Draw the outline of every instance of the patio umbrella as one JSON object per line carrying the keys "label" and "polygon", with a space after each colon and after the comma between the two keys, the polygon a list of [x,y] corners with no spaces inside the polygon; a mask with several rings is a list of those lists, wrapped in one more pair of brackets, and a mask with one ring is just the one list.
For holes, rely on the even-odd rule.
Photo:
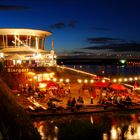
{"label": "patio umbrella", "polygon": [[49,89],[58,89],[58,85],[54,82],[49,80],[44,80],[39,83],[45,83],[46,84],[46,88]]}
{"label": "patio umbrella", "polygon": [[95,81],[93,85],[96,87],[102,87],[100,88],[105,87],[109,87],[110,83],[110,82],[105,81],[107,82],[98,81],[96,83]]}
{"label": "patio umbrella", "polygon": [[116,84],[111,84],[110,87],[111,89],[121,91],[126,90],[126,89],[122,84],[114,83]]}

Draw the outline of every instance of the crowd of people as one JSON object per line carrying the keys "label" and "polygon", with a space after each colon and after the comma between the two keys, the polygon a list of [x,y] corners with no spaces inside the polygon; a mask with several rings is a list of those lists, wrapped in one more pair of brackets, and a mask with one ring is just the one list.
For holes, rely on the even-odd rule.
{"label": "crowd of people", "polygon": [[[83,97],[79,96],[77,100],[76,99],[75,97],[71,98],[73,97],[69,97],[66,104],[66,108],[71,109],[73,112],[75,109],[78,110],[82,107],[84,106],[84,102]],[[47,103],[48,107],[52,109],[55,108],[59,107],[58,108],[61,106],[58,107],[55,103],[56,101],[56,99],[59,103],[59,100],[61,102],[59,99],[58,101],[55,97],[55,100],[52,100],[52,98],[50,98]]]}
{"label": "crowd of people", "polygon": [[28,96],[34,96],[38,101],[43,102],[45,101],[50,108],[57,108],[57,106],[54,101],[50,100],[49,99],[48,97],[52,98],[61,99],[64,104],[65,104],[66,108],[68,108],[73,109],[71,110],[77,109],[77,110],[84,106],[88,104],[99,105],[117,105],[121,107],[124,106],[128,107],[130,106],[132,102],[132,98],[131,96],[132,94],[126,91],[119,91],[111,90],[108,88],[103,88],[91,86],[88,86],[84,83],[79,86],[79,88],[76,84],[77,88],[73,89],[74,84],[66,84],[62,86],[62,85],[57,88],[47,89],[46,90],[43,94],[38,87],[34,88],[31,87],[33,86],[27,86],[22,88],[21,91],[22,94],[27,93]]}
{"label": "crowd of people", "polygon": [[60,84],[62,85],[55,83],[57,85],[50,87],[44,87],[43,89],[38,86],[34,86],[30,85],[23,86],[19,88],[19,92],[22,94],[26,94],[27,92],[28,96],[32,95],[36,97],[43,97],[48,94],[49,96],[54,97],[61,97],[59,98],[63,97],[61,98],[66,97],[68,97],[71,91],[70,90],[71,87],[70,86],[67,82],[67,84]]}
{"label": "crowd of people", "polygon": [[79,96],[77,100],[76,101],[75,97],[71,98],[70,96],[67,102],[67,106],[71,108],[75,108],[75,106],[78,110],[79,109],[84,106],[84,102],[83,97]]}

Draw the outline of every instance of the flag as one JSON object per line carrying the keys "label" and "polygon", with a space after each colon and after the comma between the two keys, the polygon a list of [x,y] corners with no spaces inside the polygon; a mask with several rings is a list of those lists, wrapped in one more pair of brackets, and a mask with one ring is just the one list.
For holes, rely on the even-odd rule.
{"label": "flag", "polygon": [[137,84],[135,80],[133,89],[136,90],[137,86]]}
{"label": "flag", "polygon": [[54,39],[52,39],[52,51],[54,48]]}

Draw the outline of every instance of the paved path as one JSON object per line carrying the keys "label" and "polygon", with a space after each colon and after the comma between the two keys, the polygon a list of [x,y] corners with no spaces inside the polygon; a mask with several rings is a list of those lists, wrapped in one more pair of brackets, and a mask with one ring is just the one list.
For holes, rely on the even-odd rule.
{"label": "paved path", "polygon": [[[75,83],[71,83],[70,97],[73,98],[75,98],[77,100],[79,96],[83,97],[84,101],[84,104],[87,105],[91,104],[91,97],[89,91],[87,90],[82,91],[82,87],[81,89],[82,85],[83,84]],[[93,99],[93,105],[98,105],[98,103],[99,97],[97,97]],[[69,96],[65,97],[63,97],[61,98],[65,104],[67,103]]]}

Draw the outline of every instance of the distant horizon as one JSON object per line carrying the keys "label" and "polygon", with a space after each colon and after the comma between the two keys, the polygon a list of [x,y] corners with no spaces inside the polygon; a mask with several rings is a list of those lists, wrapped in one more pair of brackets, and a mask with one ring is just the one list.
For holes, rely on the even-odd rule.
{"label": "distant horizon", "polygon": [[111,57],[101,56],[103,57],[96,56],[92,56],[94,57],[90,56],[86,57],[87,56],[71,56],[67,55],[69,56],[57,56],[57,64],[60,65],[64,65],[62,64],[67,65],[78,65],[76,64],[80,65],[78,64],[82,65],[80,64],[86,65],[90,64],[91,66],[91,64],[96,65],[138,65],[139,67],[140,63],[140,56],[136,57],[116,57],[118,56]]}
{"label": "distant horizon", "polygon": [[110,58],[115,59],[140,59],[140,55],[139,52],[124,52],[126,53],[120,52],[119,54],[117,53],[108,53],[104,52],[102,53],[100,52],[96,53],[98,52],[92,53],[86,53],[72,52],[73,53],[68,52],[58,53],[56,51],[57,56],[61,58],[65,58],[69,59],[69,58],[73,59],[71,58],[78,59],[82,58],[87,59],[95,59],[97,58],[101,59],[99,58],[103,59],[101,58],[112,59]]}

